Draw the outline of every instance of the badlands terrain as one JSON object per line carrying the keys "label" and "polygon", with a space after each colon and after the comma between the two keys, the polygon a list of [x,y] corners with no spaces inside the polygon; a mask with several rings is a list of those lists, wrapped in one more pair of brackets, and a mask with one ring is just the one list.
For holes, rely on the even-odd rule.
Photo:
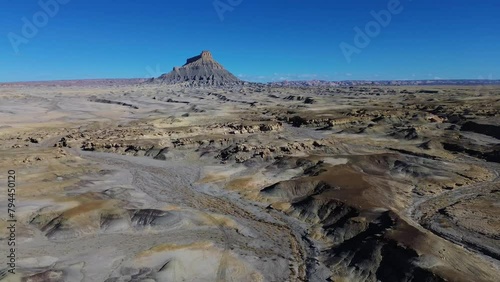
{"label": "badlands terrain", "polygon": [[[275,85],[246,84],[217,88],[153,83],[114,83],[95,85],[52,85],[0,84],[0,247],[0,271],[4,281],[286,281],[498,281],[500,274],[500,86],[412,86],[290,87]],[[8,252],[7,177],[9,170],[16,170],[16,257],[16,275],[7,273]]]}

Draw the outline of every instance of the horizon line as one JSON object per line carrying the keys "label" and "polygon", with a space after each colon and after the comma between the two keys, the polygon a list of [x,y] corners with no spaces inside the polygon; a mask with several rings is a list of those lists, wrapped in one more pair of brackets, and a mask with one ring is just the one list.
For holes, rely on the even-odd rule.
{"label": "horizon line", "polygon": [[[369,79],[333,80],[318,79],[302,80],[281,80],[261,82],[254,81],[240,80],[244,82],[265,84],[268,83],[291,82],[333,82],[331,83],[340,82],[380,82],[403,81],[468,81],[498,81],[500,84],[500,79],[482,78],[442,78],[436,79],[379,79],[373,80]],[[117,78],[86,78],[62,79],[40,80],[13,81],[0,81],[0,84],[28,83],[68,82],[73,81],[88,81],[111,80],[149,80],[155,77],[139,78],[140,77],[132,78]]]}

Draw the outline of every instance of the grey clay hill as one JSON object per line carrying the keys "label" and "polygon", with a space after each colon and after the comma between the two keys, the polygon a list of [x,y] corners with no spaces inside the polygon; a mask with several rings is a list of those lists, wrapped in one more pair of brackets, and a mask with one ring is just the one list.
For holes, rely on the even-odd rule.
{"label": "grey clay hill", "polygon": [[203,51],[200,55],[187,59],[186,64],[181,67],[174,67],[172,71],[152,80],[152,82],[167,84],[183,84],[189,86],[201,86],[205,85],[210,86],[225,86],[242,84],[243,82],[224,68],[221,64],[214,60],[210,51]]}

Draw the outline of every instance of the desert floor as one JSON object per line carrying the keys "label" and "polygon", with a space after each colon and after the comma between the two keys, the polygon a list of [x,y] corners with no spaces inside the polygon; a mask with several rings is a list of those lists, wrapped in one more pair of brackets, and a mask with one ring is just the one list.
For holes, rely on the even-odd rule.
{"label": "desert floor", "polygon": [[[288,88],[250,85],[232,89],[187,88],[159,85],[42,86],[0,85],[0,263],[5,281],[196,281],[498,281],[500,272],[500,87],[428,86]],[[9,237],[7,180],[9,170],[14,170],[16,177],[16,275],[8,274]]]}

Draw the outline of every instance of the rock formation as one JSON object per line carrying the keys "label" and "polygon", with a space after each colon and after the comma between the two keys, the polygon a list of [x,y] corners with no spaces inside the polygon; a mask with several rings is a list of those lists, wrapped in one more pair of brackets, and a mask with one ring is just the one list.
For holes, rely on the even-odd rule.
{"label": "rock formation", "polygon": [[167,84],[184,84],[190,86],[204,86],[202,85],[219,86],[235,85],[243,83],[242,81],[228,71],[220,64],[214,60],[210,51],[203,51],[200,55],[187,59],[186,64],[181,67],[174,67],[170,73],[164,74],[157,78],[151,81]]}

